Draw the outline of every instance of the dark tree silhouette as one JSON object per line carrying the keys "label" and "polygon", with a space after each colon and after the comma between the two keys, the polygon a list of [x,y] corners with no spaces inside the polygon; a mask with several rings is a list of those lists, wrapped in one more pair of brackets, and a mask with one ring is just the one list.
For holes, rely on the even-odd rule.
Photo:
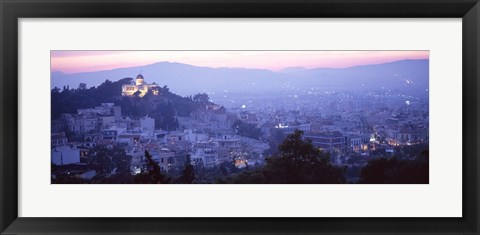
{"label": "dark tree silhouette", "polygon": [[126,152],[121,148],[115,145],[112,149],[102,145],[99,145],[89,150],[88,159],[88,164],[90,168],[96,171],[96,175],[94,179],[96,183],[133,183],[133,177],[130,170],[131,162],[131,156],[126,155]]}
{"label": "dark tree silhouette", "polygon": [[78,87],[79,90],[83,90],[87,89],[87,84],[83,83],[80,83]]}
{"label": "dark tree silhouette", "polygon": [[115,82],[107,80],[97,87],[92,87],[88,89],[86,83],[79,84],[78,89],[71,89],[67,86],[64,86],[62,91],[58,88],[55,87],[51,92],[51,111],[52,119],[57,119],[62,113],[76,113],[77,109],[94,107],[99,105],[102,103],[110,103],[114,102],[116,98],[121,96],[122,85],[130,83],[133,78],[125,78]]}
{"label": "dark tree silhouette", "polygon": [[131,174],[130,168],[131,164],[132,157],[127,155],[125,151],[119,147],[115,147],[111,150],[113,154],[112,159],[114,164],[116,168],[116,172],[119,173],[124,173]]}
{"label": "dark tree silhouette", "polygon": [[267,158],[265,167],[262,169],[267,183],[301,184],[325,184],[332,183],[336,184],[345,183],[344,169],[331,164],[329,160],[329,155],[324,153],[318,149],[314,147],[309,139],[305,140],[303,138],[303,131],[297,130],[294,133],[289,135],[279,147],[279,154],[273,157]]}
{"label": "dark tree silhouette", "polygon": [[195,180],[195,171],[193,166],[191,163],[191,156],[188,154],[187,153],[186,158],[183,171],[182,172],[182,176],[181,174],[180,181],[181,183],[190,184]]}
{"label": "dark tree silhouette", "polygon": [[245,170],[233,176],[230,183],[237,184],[262,184],[266,183],[266,181],[265,177],[261,171],[262,170]]}
{"label": "dark tree silhouette", "polygon": [[167,183],[171,180],[165,176],[161,171],[159,165],[155,162],[150,154],[146,149],[145,152],[145,159],[146,163],[139,174],[135,175],[134,179],[136,183],[143,184],[163,184]]}
{"label": "dark tree silhouette", "polygon": [[359,183],[368,184],[429,184],[429,174],[428,151],[422,151],[422,157],[416,160],[400,160],[394,157],[389,159],[382,158],[370,160],[365,167],[361,170]]}
{"label": "dark tree silhouette", "polygon": [[140,98],[140,92],[135,93],[134,97],[122,97],[122,85],[131,83],[132,78],[125,78],[115,82],[108,80],[96,87],[86,88],[86,84],[80,84],[77,89],[70,89],[66,86],[61,90],[55,87],[51,91],[51,112],[52,120],[59,118],[61,114],[68,113],[72,114],[77,112],[77,109],[86,108],[91,108],[99,105],[102,103],[114,103],[121,108],[123,115],[133,118],[138,118],[148,116],[155,119],[155,127],[171,131],[179,128],[179,123],[175,116],[189,117],[192,112],[199,109],[204,110],[206,104],[210,103],[207,94],[198,94],[196,97],[197,102],[193,101],[193,98],[179,96],[169,91],[169,87],[157,88],[159,95],[153,95],[150,91],[144,96]]}
{"label": "dark tree silhouette", "polygon": [[193,101],[198,102],[202,104],[207,104],[209,101],[209,96],[205,93],[200,93],[193,96]]}
{"label": "dark tree silhouette", "polygon": [[133,94],[135,98],[136,96],[137,98],[140,97],[141,93],[139,89],[138,91],[137,91]]}
{"label": "dark tree silhouette", "polygon": [[261,129],[256,127],[256,125],[252,124],[245,123],[240,120],[237,120],[233,123],[232,128],[237,134],[244,136],[256,139],[260,139],[261,135]]}
{"label": "dark tree silhouette", "polygon": [[109,175],[114,168],[115,166],[112,160],[112,154],[111,150],[104,146],[97,146],[92,149],[89,150],[88,157],[88,164],[96,171],[97,177],[98,178],[104,178]]}

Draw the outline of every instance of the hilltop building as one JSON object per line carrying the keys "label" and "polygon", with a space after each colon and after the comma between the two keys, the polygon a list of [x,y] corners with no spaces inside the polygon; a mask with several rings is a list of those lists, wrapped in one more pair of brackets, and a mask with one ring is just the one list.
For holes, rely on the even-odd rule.
{"label": "hilltop building", "polygon": [[122,95],[125,96],[134,96],[136,92],[139,92],[139,96],[142,97],[149,91],[151,91],[153,95],[158,95],[159,93],[159,85],[155,84],[149,84],[145,83],[143,75],[139,74],[136,78],[134,84],[127,84],[122,86]]}

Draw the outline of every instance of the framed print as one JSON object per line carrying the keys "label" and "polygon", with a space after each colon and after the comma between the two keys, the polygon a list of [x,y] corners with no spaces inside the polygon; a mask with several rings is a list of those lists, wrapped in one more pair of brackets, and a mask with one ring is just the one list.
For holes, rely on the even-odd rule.
{"label": "framed print", "polygon": [[479,233],[478,174],[478,107],[479,1],[300,1],[237,2],[233,1],[102,1],[2,1],[1,131],[1,232],[7,234],[48,233],[255,233],[353,233],[451,233],[474,234]]}

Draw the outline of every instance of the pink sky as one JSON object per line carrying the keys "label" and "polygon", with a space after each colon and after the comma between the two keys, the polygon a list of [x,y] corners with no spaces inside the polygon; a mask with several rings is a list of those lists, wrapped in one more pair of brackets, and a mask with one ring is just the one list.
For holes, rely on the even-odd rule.
{"label": "pink sky", "polygon": [[60,71],[66,73],[72,73],[87,72],[145,65],[152,64],[158,62],[176,62],[198,66],[213,67],[234,67],[266,69],[276,71],[289,67],[320,68],[318,67],[338,68],[369,64],[375,64],[395,61],[407,59],[429,59],[429,51],[51,51],[51,71]]}

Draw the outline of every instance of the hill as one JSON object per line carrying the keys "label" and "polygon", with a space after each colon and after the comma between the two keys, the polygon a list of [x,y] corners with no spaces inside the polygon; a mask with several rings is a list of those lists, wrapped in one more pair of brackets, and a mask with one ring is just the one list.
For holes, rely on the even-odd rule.
{"label": "hill", "polygon": [[175,130],[178,126],[178,122],[174,116],[189,116],[191,112],[200,109],[204,109],[208,105],[212,105],[207,94],[198,94],[194,96],[189,96],[183,97],[171,92],[169,88],[165,86],[159,89],[159,95],[155,95],[148,93],[142,97],[126,97],[121,95],[122,85],[131,83],[132,78],[124,78],[114,82],[106,80],[97,87],[86,88],[84,84],[80,84],[77,88],[63,87],[63,89],[55,88],[51,90],[51,114],[52,120],[58,118],[64,113],[76,113],[77,109],[97,107],[102,103],[114,103],[122,108],[122,115],[134,118],[149,116],[155,119],[155,126],[167,130]]}
{"label": "hill", "polygon": [[142,73],[148,83],[154,82],[161,85],[166,85],[179,94],[183,96],[195,94],[201,92],[218,92],[226,90],[233,92],[241,92],[248,91],[252,92],[279,91],[285,89],[307,89],[313,86],[337,90],[353,90],[398,89],[406,92],[423,91],[428,88],[429,80],[429,60],[403,60],[389,63],[357,66],[346,68],[317,68],[313,69],[297,68],[288,68],[278,72],[259,69],[233,68],[219,68],[201,67],[178,63],[163,62],[142,66],[84,73],[68,74],[57,72],[51,72],[51,88],[68,85],[76,88],[81,83],[86,83],[88,87],[97,86],[107,79],[112,81]]}

